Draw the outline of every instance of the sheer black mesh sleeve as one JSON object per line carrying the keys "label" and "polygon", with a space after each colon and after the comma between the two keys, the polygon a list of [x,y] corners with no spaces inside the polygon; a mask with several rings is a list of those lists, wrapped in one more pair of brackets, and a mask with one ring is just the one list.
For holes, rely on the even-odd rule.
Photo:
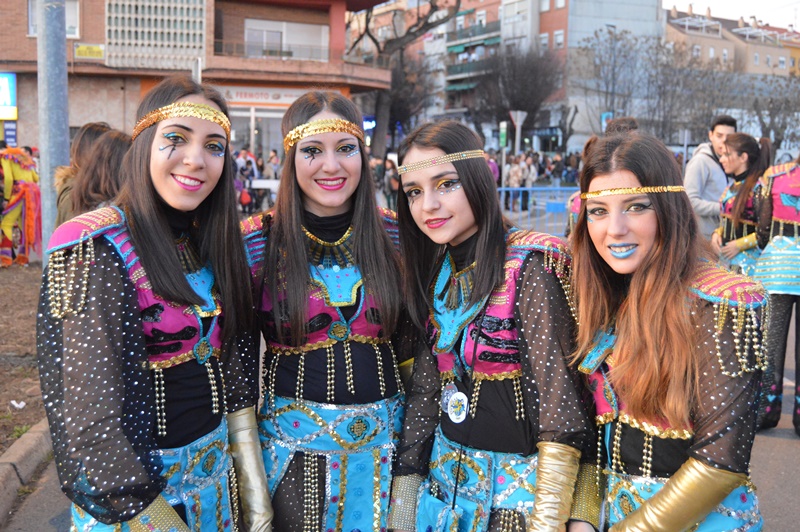
{"label": "sheer black mesh sleeve", "polygon": [[223,365],[227,413],[231,413],[256,404],[258,396],[259,370],[259,351],[260,333],[252,332],[240,335]]}
{"label": "sheer black mesh sleeve", "polygon": [[441,381],[435,358],[432,352],[421,339],[421,333],[416,333],[417,341],[413,342],[414,358],[413,371],[410,381],[406,386],[406,406],[404,423],[398,446],[394,475],[399,476],[414,474],[427,475],[434,434],[439,421],[439,404],[441,392]]}
{"label": "sheer black mesh sleeve", "polygon": [[759,248],[763,250],[769,242],[772,222],[773,207],[771,194],[767,193],[771,190],[772,182],[772,177],[768,183],[760,188],[758,194],[754,196],[754,209],[757,214],[757,243]]}
{"label": "sheer black mesh sleeve", "polygon": [[[721,356],[717,356],[714,337],[714,312],[711,303],[700,301],[697,307],[701,354],[699,371],[700,403],[693,417],[694,427],[694,438],[688,454],[712,466],[738,473],[747,473],[755,434],[761,371],[744,372],[738,376],[726,376],[723,371],[734,375],[740,371],[740,364],[735,353],[732,326],[730,316],[720,335],[719,343]],[[751,359],[748,365],[754,366]]]}
{"label": "sheer black mesh sleeve", "polygon": [[[50,287],[46,270],[41,290],[37,326],[37,348],[42,393],[52,436],[54,453],[62,489],[72,501],[103,523],[111,524],[130,520],[147,507],[162,491],[164,483],[160,475],[161,467],[154,440],[155,415],[153,386],[147,365],[145,342],[135,289],[128,277],[121,258],[107,241],[100,237],[94,243],[96,258],[89,268],[86,303],[81,313],[58,320],[50,314]],[[82,264],[75,275],[81,280],[83,269]],[[80,295],[74,294],[73,309]]]}
{"label": "sheer black mesh sleeve", "polygon": [[564,290],[554,271],[547,271],[543,253],[533,252],[525,259],[517,289],[516,318],[520,335],[520,348],[524,381],[524,395],[528,414],[539,421],[539,440],[566,444],[585,451],[592,440],[591,423],[581,394],[578,389],[578,378],[569,366],[567,359],[574,349],[574,322]]}

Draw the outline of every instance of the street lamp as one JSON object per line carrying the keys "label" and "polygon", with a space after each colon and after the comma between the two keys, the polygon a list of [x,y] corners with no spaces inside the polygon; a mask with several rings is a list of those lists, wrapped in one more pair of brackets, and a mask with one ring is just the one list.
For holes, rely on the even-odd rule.
{"label": "street lamp", "polygon": [[611,99],[611,107],[612,117],[615,117],[616,111],[615,101],[616,85],[616,40],[617,42],[616,33],[616,25],[612,24],[605,24],[612,34],[612,76]]}

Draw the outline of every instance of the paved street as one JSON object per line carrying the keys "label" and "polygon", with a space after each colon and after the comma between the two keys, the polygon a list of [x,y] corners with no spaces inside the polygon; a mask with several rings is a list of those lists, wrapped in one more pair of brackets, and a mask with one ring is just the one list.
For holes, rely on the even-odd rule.
{"label": "paved street", "polygon": [[[767,531],[785,531],[798,530],[798,512],[797,495],[800,491],[800,439],[793,430],[791,416],[794,398],[793,391],[796,380],[796,369],[794,365],[794,343],[791,338],[787,347],[787,365],[785,373],[783,415],[778,427],[759,434],[756,439],[751,466],[753,479],[758,488],[761,509],[764,516]],[[42,475],[32,487],[35,491],[30,494],[16,512],[5,530],[9,532],[67,532],[69,528],[69,503],[65,496],[60,492],[54,463],[50,462]]]}

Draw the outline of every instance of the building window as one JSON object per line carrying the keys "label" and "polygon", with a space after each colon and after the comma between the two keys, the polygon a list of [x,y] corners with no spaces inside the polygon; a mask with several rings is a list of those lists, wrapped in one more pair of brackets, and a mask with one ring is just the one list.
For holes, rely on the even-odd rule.
{"label": "building window", "polygon": [[546,12],[550,10],[550,0],[540,0],[540,12]]}
{"label": "building window", "polygon": [[458,31],[464,29],[465,25],[465,17],[462,15],[456,17],[456,31]]}
{"label": "building window", "polygon": [[476,11],[476,16],[475,21],[476,25],[483,26],[487,25],[486,24],[486,20],[487,16],[486,10]]}
{"label": "building window", "polygon": [[[80,18],[79,15],[79,0],[65,0],[66,34],[67,38],[80,38],[79,25]],[[33,36],[37,36],[37,18],[40,0],[28,0],[28,35]]]}
{"label": "building window", "polygon": [[699,58],[701,54],[701,46],[699,45],[694,45],[692,49],[692,57],[695,58]]}
{"label": "building window", "polygon": [[771,57],[772,56],[768,55],[766,57],[766,64],[767,66],[771,66]]}
{"label": "building window", "polygon": [[564,32],[563,30],[559,30],[554,32],[554,48],[556,49],[560,49],[564,48]]}
{"label": "building window", "polygon": [[791,68],[794,68],[796,65],[796,61],[794,57],[791,57],[790,60],[790,64]]}
{"label": "building window", "polygon": [[715,48],[713,47],[709,47],[709,59],[714,59],[715,55]]}
{"label": "building window", "polygon": [[245,19],[245,52],[248,57],[262,57],[285,58],[308,60],[328,61],[329,55],[329,27],[325,25],[298,23],[257,19]]}
{"label": "building window", "polygon": [[556,9],[564,8],[566,3],[566,0],[556,0],[555,5]]}
{"label": "building window", "polygon": [[786,58],[783,56],[782,56],[778,58],[778,67],[781,69],[786,69]]}
{"label": "building window", "polygon": [[547,50],[549,47],[549,34],[547,33],[543,33],[539,35],[539,45],[542,51],[543,50]]}
{"label": "building window", "polygon": [[725,63],[728,61],[728,51],[726,48],[722,50],[722,62]]}
{"label": "building window", "polygon": [[754,54],[754,65],[759,65],[759,53],[757,52],[755,53]]}

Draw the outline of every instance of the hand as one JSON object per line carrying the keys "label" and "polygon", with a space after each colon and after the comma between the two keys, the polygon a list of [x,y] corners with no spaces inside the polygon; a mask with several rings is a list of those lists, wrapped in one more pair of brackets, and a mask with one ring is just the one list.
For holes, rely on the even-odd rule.
{"label": "hand", "polygon": [[729,260],[736,256],[740,251],[735,241],[730,241],[723,246],[720,251],[720,254],[724,257]]}
{"label": "hand", "polygon": [[711,236],[711,243],[714,251],[718,256],[721,252],[722,240],[720,234],[714,231]]}
{"label": "hand", "polygon": [[567,532],[595,532],[594,527],[588,523],[583,521],[569,521],[567,525]]}

